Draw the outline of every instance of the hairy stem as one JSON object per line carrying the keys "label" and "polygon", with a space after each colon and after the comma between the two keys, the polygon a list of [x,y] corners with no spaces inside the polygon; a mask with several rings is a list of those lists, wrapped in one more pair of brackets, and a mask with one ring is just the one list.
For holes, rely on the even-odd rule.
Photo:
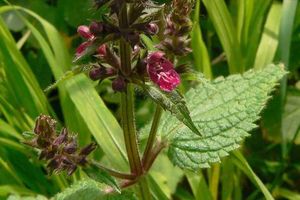
{"label": "hairy stem", "polygon": [[147,171],[149,170],[156,159],[157,157],[160,153],[167,145],[165,142],[157,142],[157,143],[151,150],[147,158],[143,164],[144,170]]}
{"label": "hairy stem", "polygon": [[133,89],[131,84],[128,84],[126,88],[126,92],[121,93],[121,104],[122,124],[126,148],[128,156],[129,164],[130,164],[131,172],[136,175],[140,175],[143,172],[138,149],[137,140],[136,130],[134,116],[134,94]]}
{"label": "hairy stem", "polygon": [[158,105],[157,104],[156,109],[153,119],[151,128],[147,142],[147,143],[143,156],[143,163],[145,163],[147,158],[149,158],[150,153],[156,138],[158,126],[159,126],[159,122],[161,117],[162,111],[162,107]]}
{"label": "hairy stem", "polygon": [[[134,96],[133,85],[130,83],[128,83],[124,92],[121,93],[121,109],[122,125],[127,153],[130,166],[132,174],[136,175],[137,177],[141,176],[138,180],[138,186],[140,199],[145,200],[152,200],[151,195],[149,187],[147,183],[142,175],[143,173],[143,169],[139,153],[137,136],[135,123],[134,112]],[[131,55],[132,51],[129,43],[127,43],[124,39],[120,39],[120,44],[121,70],[125,77],[131,75]],[[127,5],[128,4],[124,3],[119,16],[119,22],[121,31],[125,30],[129,27],[128,20],[128,14]]]}
{"label": "hairy stem", "polygon": [[104,166],[97,162],[93,160],[92,161],[91,159],[90,164],[93,166],[107,172],[108,173],[112,176],[122,179],[132,180],[136,179],[136,176],[132,174],[128,174],[114,170]]}

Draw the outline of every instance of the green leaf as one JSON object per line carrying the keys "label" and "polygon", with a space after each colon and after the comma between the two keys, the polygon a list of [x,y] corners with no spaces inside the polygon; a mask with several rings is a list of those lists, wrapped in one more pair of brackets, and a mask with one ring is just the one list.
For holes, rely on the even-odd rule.
{"label": "green leaf", "polygon": [[236,166],[244,172],[248,177],[262,192],[267,200],[274,200],[274,199],[270,192],[259,178],[254,172],[250,166],[247,161],[240,152],[236,151],[234,152],[233,153],[233,160]]}
{"label": "green leaf", "polygon": [[253,0],[249,1],[243,0],[241,1],[234,1],[237,5],[237,12],[236,19],[238,35],[242,52],[244,65],[246,70],[247,70],[253,67],[254,62],[257,50],[262,34],[264,25],[266,20],[266,16],[269,11],[271,6],[272,0],[263,0],[265,1],[257,0]]}
{"label": "green leaf", "polygon": [[269,12],[262,37],[257,51],[254,66],[254,68],[258,69],[262,69],[273,61],[278,46],[279,28],[280,24],[281,14],[282,5],[276,2],[274,2]]}
{"label": "green leaf", "polygon": [[202,37],[202,33],[199,20],[200,20],[200,0],[197,0],[196,5],[193,24],[194,24],[193,29],[191,33],[191,37],[192,41],[191,43],[193,51],[193,55],[195,66],[195,68],[199,71],[203,72],[208,79],[212,77],[212,74],[210,60],[208,53],[208,51],[205,45],[204,41]]}
{"label": "green leaf", "polygon": [[[0,41],[0,58],[1,60],[0,69],[4,70],[5,74],[5,80],[7,83],[7,85],[11,103],[20,110],[27,113],[30,117],[34,118],[40,113],[49,113],[50,108],[45,96],[39,86],[37,81],[24,58],[22,56],[18,49],[12,36],[9,32],[1,18],[0,19],[0,37],[2,38]],[[18,94],[23,98],[17,98],[14,94]]]}
{"label": "green leaf", "polygon": [[33,192],[23,187],[22,187],[15,185],[0,185],[0,197],[6,196],[10,194],[28,195],[30,195],[34,194]]}
{"label": "green leaf", "polygon": [[200,134],[193,122],[190,116],[190,113],[186,105],[185,101],[183,97],[179,92],[175,90],[171,92],[166,92],[162,91],[156,87],[147,85],[143,85],[142,87],[149,96],[150,97],[158,104],[163,108],[166,110],[170,111],[172,115],[173,115],[180,121],[181,121],[195,133],[199,135],[201,135]]}
{"label": "green leaf", "polygon": [[[73,0],[61,0],[59,1],[58,2],[58,6],[63,13],[64,15],[64,20],[71,26],[76,28],[80,25],[83,24],[87,24],[89,23],[91,19],[96,19],[100,17],[106,11],[105,7],[101,8],[97,11],[93,9],[94,1],[92,0],[79,1],[75,4]],[[79,13],[81,14],[79,16],[78,12]]]}
{"label": "green leaf", "polygon": [[105,171],[101,169],[96,167],[97,166],[90,165],[92,166],[86,167],[83,169],[86,174],[92,179],[98,182],[106,184],[114,188],[117,192],[121,193],[121,190],[115,179],[111,176],[110,175],[110,174]]}
{"label": "green leaf", "polygon": [[92,181],[80,181],[75,184],[61,193],[60,193],[53,198],[56,200],[82,200],[86,199],[95,200],[102,198],[104,194],[97,183],[98,182]]}
{"label": "green leaf", "polygon": [[199,200],[203,199],[207,200],[211,200],[213,199],[210,191],[207,185],[205,178],[202,173],[200,170],[200,172],[196,174],[190,171],[187,171],[186,169],[185,174],[187,179],[192,190],[195,200]]}
{"label": "green leaf", "polygon": [[16,195],[12,195],[8,197],[7,200],[48,200],[48,198],[45,198],[47,197],[41,195],[33,196],[22,196]]}
{"label": "green leaf", "polygon": [[273,194],[277,196],[275,197],[281,197],[288,200],[300,200],[300,194],[294,191],[288,190],[290,189],[282,188],[277,188],[274,193],[276,194]]}
{"label": "green leaf", "polygon": [[[156,159],[156,160],[151,168],[151,172],[150,173],[153,178],[157,184],[157,185],[160,189],[160,190],[164,191],[164,194],[167,194],[167,199],[171,199],[172,194],[174,194],[178,185],[178,184],[182,179],[183,175],[183,171],[180,169],[176,167],[171,163],[166,154],[167,153],[161,153]],[[164,198],[164,197],[156,195],[159,200],[165,199]],[[149,177],[149,182],[151,185],[151,181]]]}
{"label": "green leaf", "polygon": [[104,191],[104,187],[96,182],[91,180],[84,180],[86,181],[82,181],[78,182],[69,188],[54,197],[54,200],[99,200],[97,199],[106,200],[136,200],[136,198],[134,194],[129,192],[124,192],[121,194],[106,194]]}
{"label": "green leaf", "polygon": [[300,130],[299,131],[300,125],[300,92],[298,91],[296,92],[289,92],[286,99],[286,103],[284,109],[282,125],[282,132],[287,135],[285,136],[288,140],[289,141],[293,141],[293,138],[296,144],[300,144],[300,138],[299,134]]}
{"label": "green leaf", "polygon": [[208,84],[203,84],[192,90],[187,93],[187,103],[191,111],[191,116],[200,132],[202,133],[202,137],[195,134],[185,127],[182,122],[177,122],[171,115],[163,116],[158,132],[165,138],[169,139],[169,149],[168,154],[173,163],[179,167],[194,170],[198,170],[201,168],[210,167],[209,163],[220,162],[220,158],[228,155],[228,152],[233,150],[239,147],[239,143],[247,136],[249,131],[256,127],[254,123],[259,117],[258,115],[263,108],[269,97],[268,95],[273,89],[276,84],[282,77],[286,73],[281,65],[271,65],[260,71],[249,71],[242,75],[232,75],[225,79],[220,78]]}
{"label": "green leaf", "polygon": [[230,73],[234,73],[238,72],[243,71],[242,61],[242,57],[236,29],[233,23],[233,21],[228,9],[224,0],[202,0],[205,6],[219,38],[226,55],[228,61]]}

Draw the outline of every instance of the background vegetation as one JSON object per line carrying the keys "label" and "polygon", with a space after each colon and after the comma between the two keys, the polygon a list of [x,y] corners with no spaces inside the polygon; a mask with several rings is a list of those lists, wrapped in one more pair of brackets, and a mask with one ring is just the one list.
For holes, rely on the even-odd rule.
{"label": "background vegetation", "polygon": [[[203,72],[206,78],[212,79],[221,75],[225,76],[235,73],[240,73],[252,68],[260,69],[272,62],[282,62],[290,72],[275,92],[274,97],[268,104],[259,122],[259,126],[245,142],[243,148],[209,169],[196,174],[173,167],[164,154],[160,156],[151,172],[151,188],[159,199],[220,199],[224,200],[235,199],[300,199],[300,156],[299,151],[300,135],[300,88],[299,75],[300,59],[299,55],[300,45],[300,6],[297,0],[201,0],[197,0],[193,15],[194,27],[191,34],[193,53],[182,60],[196,70]],[[32,130],[35,118],[41,113],[50,114],[59,120],[61,126],[65,125],[78,134],[82,146],[94,139],[101,147],[92,155],[97,159],[101,159],[105,161],[107,157],[114,157],[109,164],[120,169],[126,170],[123,158],[113,144],[112,138],[122,146],[122,131],[118,123],[119,115],[118,95],[111,90],[109,80],[98,85],[89,81],[85,75],[78,75],[59,84],[57,88],[46,93],[42,91],[60,78],[73,67],[71,62],[76,46],[82,41],[76,33],[77,25],[87,24],[93,19],[98,19],[102,11],[92,10],[92,1],[52,0],[11,0],[9,5],[0,1],[0,199],[24,199],[24,196],[43,199],[51,197],[85,177],[80,171],[68,178],[63,175],[48,176],[42,162],[38,161],[36,152],[22,144],[24,130]],[[137,124],[140,129],[151,120],[154,105],[138,93],[137,104]]]}

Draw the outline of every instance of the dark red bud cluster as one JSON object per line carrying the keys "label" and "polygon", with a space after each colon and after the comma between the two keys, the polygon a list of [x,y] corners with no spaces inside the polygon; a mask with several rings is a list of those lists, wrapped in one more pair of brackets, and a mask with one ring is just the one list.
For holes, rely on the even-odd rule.
{"label": "dark red bud cluster", "polygon": [[89,75],[90,78],[95,81],[98,80],[102,80],[109,77],[116,75],[116,70],[113,68],[109,68],[105,67],[102,65],[98,66],[95,66],[90,70]]}
{"label": "dark red bud cluster", "polygon": [[121,76],[118,76],[114,81],[113,79],[112,86],[113,90],[117,92],[123,92],[125,89],[127,84],[125,78]]}
{"label": "dark red bud cluster", "polygon": [[56,133],[56,121],[48,116],[44,115],[40,115],[36,120],[36,124],[34,130],[35,137],[29,141],[27,141],[24,143],[40,150],[40,154],[39,159],[47,161],[47,168],[49,169],[50,173],[55,172],[60,173],[58,172],[66,171],[70,176],[76,170],[78,166],[85,166],[87,163],[87,156],[96,148],[96,144],[92,143],[81,149],[78,147],[77,138],[75,135],[71,135],[67,129],[63,128],[59,134]]}
{"label": "dark red bud cluster", "polygon": [[172,53],[178,56],[183,56],[191,52],[189,34],[192,28],[192,24],[190,19],[190,15],[192,8],[192,4],[191,0],[173,0],[172,5],[172,12],[165,17],[166,24],[164,34],[165,38],[157,47],[163,51]]}

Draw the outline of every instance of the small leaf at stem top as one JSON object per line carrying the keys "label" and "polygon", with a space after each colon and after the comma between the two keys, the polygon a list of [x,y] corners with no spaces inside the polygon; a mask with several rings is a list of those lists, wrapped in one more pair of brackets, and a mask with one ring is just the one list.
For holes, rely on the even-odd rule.
{"label": "small leaf at stem top", "polygon": [[190,113],[186,105],[186,103],[183,97],[179,92],[175,90],[171,92],[166,92],[162,91],[156,87],[151,85],[144,85],[142,86],[144,90],[148,95],[151,98],[164,109],[170,111],[172,115],[174,115],[179,121],[184,123],[189,129],[198,135],[202,135],[200,133],[194,124],[190,116]]}

